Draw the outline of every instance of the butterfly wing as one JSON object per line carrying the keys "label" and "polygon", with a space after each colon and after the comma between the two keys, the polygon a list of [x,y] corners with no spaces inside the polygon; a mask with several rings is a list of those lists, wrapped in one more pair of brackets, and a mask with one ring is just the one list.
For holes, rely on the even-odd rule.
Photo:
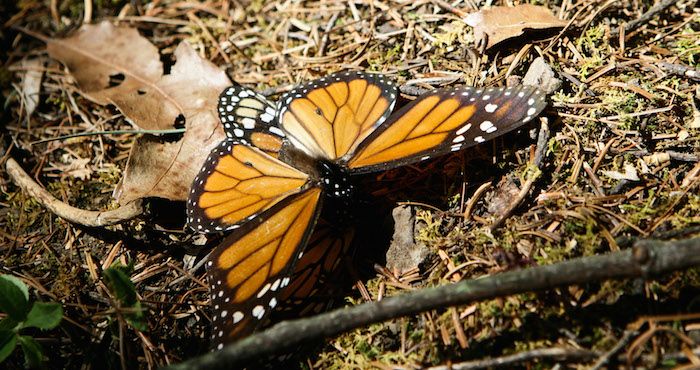
{"label": "butterfly wing", "polygon": [[518,86],[514,87],[481,89],[466,87],[438,90],[422,95],[394,114],[364,140],[359,146],[355,154],[346,164],[354,173],[363,173],[392,168],[432,158],[478,144],[504,134],[528,122],[543,110],[546,105],[544,92],[532,87]]}
{"label": "butterfly wing", "polygon": [[298,193],[311,186],[308,175],[268,155],[254,147],[243,145],[241,141],[228,139],[224,141],[212,151],[193,183],[187,202],[188,225],[199,232],[215,232],[235,229],[278,203],[286,197]]}
{"label": "butterfly wing", "polygon": [[276,157],[278,152],[281,147],[284,136],[283,130],[278,128],[275,104],[263,96],[249,89],[239,86],[232,86],[227,88],[220,94],[218,106],[218,113],[226,134],[231,139],[236,139],[243,143],[253,145],[271,155]]}
{"label": "butterfly wing", "polygon": [[243,337],[253,332],[276,306],[281,292],[289,283],[291,274],[307,243],[319,215],[322,192],[319,188],[309,188],[303,192],[287,197],[236,230],[223,241],[212,253],[207,264],[208,278],[211,290],[213,317],[212,346],[218,349],[222,348],[224,343]]}
{"label": "butterfly wing", "polygon": [[375,130],[381,123],[385,121],[393,109],[398,91],[393,82],[382,75],[358,72],[346,72],[331,75],[308,83],[283,95],[278,102],[278,115],[281,127],[294,146],[303,150],[312,157],[334,160],[354,151],[358,144]]}
{"label": "butterfly wing", "polygon": [[310,313],[319,313],[330,303],[328,297],[334,293],[334,284],[339,280],[343,258],[348,255],[355,231],[354,227],[342,225],[334,225],[321,218],[317,224],[304,252],[295,269],[288,287],[282,292],[278,311],[282,311],[277,315],[275,311],[275,318],[297,318]]}

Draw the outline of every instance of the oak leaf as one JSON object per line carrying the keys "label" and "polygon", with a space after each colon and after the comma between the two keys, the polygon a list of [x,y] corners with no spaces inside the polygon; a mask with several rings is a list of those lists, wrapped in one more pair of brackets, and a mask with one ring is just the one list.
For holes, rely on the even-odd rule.
{"label": "oak leaf", "polygon": [[84,25],[74,36],[64,39],[52,39],[42,38],[47,44],[50,55],[64,63],[69,69],[85,96],[99,104],[114,104],[134,126],[146,130],[170,129],[183,122],[187,132],[178,140],[170,141],[160,136],[145,134],[139,136],[132,147],[123,177],[112,195],[121,203],[144,197],[160,197],[173,200],[186,200],[192,182],[210,151],[225,137],[216,113],[216,106],[219,93],[232,83],[223,71],[197,54],[187,42],[180,43],[173,54],[176,60],[169,74],[164,74],[163,67],[157,48],[140,35],[135,29],[116,27],[106,21],[98,25]]}

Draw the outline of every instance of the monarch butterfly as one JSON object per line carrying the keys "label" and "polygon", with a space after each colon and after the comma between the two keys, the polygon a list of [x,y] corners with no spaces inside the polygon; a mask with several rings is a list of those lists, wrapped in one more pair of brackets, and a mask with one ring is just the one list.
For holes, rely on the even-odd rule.
{"label": "monarch butterfly", "polygon": [[[543,110],[546,104],[544,93],[534,87],[479,88],[465,87],[434,90],[417,98],[392,115],[397,96],[396,84],[382,75],[359,72],[343,72],[312,81],[283,95],[275,106],[265,98],[248,89],[230,87],[222,92],[219,103],[219,114],[228,136],[210,155],[193,183],[187,204],[189,226],[201,232],[233,231],[211,254],[207,263],[213,310],[212,346],[220,350],[224,343],[250,334],[277,305],[304,253],[320,214],[322,203],[333,203],[341,209],[355,196],[351,175],[383,170],[421,161],[472,146],[508,132],[529,121]],[[298,291],[305,284],[299,279],[294,288]]]}

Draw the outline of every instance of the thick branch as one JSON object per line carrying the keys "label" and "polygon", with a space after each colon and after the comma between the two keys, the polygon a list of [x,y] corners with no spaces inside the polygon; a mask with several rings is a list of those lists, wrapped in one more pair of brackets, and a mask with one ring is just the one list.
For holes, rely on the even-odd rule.
{"label": "thick branch", "polygon": [[666,242],[642,240],[635,242],[632,248],[620,252],[575,259],[550,265],[506,272],[480,279],[463,281],[455,284],[421,290],[350,308],[339,309],[310,318],[280,323],[269,329],[228,346],[219,352],[211,353],[172,367],[176,369],[226,369],[238,366],[247,361],[264,359],[275,353],[280,353],[296,348],[300,343],[336,335],[352,329],[370,324],[434,309],[531,291],[539,291],[561,286],[586,283],[610,279],[629,278],[642,278],[700,265],[700,238]]}

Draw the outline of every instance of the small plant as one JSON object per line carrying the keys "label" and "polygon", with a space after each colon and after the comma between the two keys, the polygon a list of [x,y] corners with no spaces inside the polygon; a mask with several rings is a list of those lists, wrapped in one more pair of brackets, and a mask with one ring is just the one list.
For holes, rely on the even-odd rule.
{"label": "small plant", "polygon": [[19,334],[22,329],[34,327],[43,330],[55,328],[60,323],[63,313],[63,308],[59,303],[49,302],[50,303],[36,302],[29,308],[29,296],[27,287],[21,279],[8,275],[0,275],[0,312],[7,315],[0,323],[0,364],[14,351],[18,341],[24,353],[26,362],[29,367],[35,368],[43,365],[44,357],[42,349],[38,342],[31,336]]}
{"label": "small plant", "polygon": [[137,296],[134,284],[127,275],[133,271],[133,267],[130,263],[128,267],[119,263],[115,263],[111,266],[103,271],[103,275],[110,289],[119,302],[120,309],[130,308],[122,311],[123,317],[127,323],[137,330],[142,331],[147,330],[144,310]]}

